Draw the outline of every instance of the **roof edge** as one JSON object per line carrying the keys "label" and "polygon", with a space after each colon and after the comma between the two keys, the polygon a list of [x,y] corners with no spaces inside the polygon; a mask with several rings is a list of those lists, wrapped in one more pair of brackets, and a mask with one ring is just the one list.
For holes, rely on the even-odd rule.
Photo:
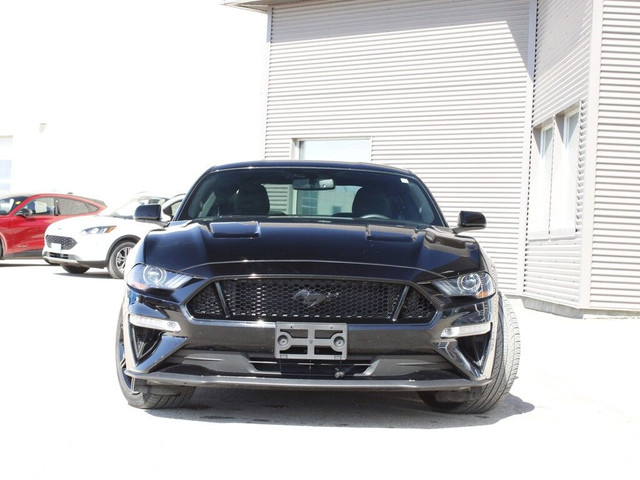
{"label": "roof edge", "polygon": [[223,5],[265,12],[267,12],[271,6],[279,5],[301,3],[306,0],[220,0]]}

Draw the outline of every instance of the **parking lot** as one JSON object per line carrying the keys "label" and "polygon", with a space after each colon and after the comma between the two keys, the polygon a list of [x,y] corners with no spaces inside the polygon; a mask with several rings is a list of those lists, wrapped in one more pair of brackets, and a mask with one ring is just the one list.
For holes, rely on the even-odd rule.
{"label": "parking lot", "polygon": [[95,270],[76,276],[38,261],[4,261],[0,263],[1,320],[4,325],[3,348],[2,434],[4,441],[2,468],[4,478],[172,478],[179,477],[349,478],[451,477],[501,478],[522,477],[577,478],[581,477],[636,478],[639,470],[640,418],[638,407],[637,339],[640,335],[640,318],[593,318],[577,320],[525,310],[519,302],[513,301],[521,323],[522,355],[519,376],[505,404],[483,415],[448,415],[429,411],[415,394],[307,392],[213,389],[200,389],[184,410],[144,411],[129,407],[120,393],[114,367],[115,324],[124,283],[110,278],[106,271]]}

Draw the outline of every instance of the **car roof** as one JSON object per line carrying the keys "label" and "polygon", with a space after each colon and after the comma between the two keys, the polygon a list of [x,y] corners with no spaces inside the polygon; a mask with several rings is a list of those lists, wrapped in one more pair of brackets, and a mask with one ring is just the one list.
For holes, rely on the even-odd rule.
{"label": "car roof", "polygon": [[295,167],[306,168],[347,169],[384,173],[401,174],[415,176],[411,171],[404,169],[376,163],[352,162],[348,162],[325,160],[259,160],[255,161],[239,162],[216,165],[208,169],[206,173],[232,169],[261,168]]}
{"label": "car roof", "polygon": [[27,198],[34,197],[51,196],[67,198],[72,198],[86,200],[102,205],[106,205],[104,201],[97,199],[80,195],[69,193],[43,192],[26,192],[28,193],[20,192],[15,193],[9,193],[1,196],[4,198],[15,197],[23,197]]}

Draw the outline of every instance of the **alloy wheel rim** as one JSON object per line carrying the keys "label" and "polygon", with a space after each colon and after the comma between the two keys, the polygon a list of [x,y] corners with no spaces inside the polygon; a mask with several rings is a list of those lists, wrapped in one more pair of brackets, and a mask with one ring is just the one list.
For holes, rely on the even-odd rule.
{"label": "alloy wheel rim", "polygon": [[131,249],[131,247],[126,247],[119,250],[116,256],[116,268],[122,273],[124,273],[124,271],[128,254]]}

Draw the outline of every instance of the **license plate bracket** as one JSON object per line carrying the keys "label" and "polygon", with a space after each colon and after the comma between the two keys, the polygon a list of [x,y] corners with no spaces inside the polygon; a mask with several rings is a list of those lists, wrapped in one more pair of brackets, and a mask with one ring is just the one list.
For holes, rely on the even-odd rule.
{"label": "license plate bracket", "polygon": [[276,325],[274,354],[277,359],[312,360],[345,360],[347,356],[347,338],[348,330],[346,324],[323,323],[277,322]]}

